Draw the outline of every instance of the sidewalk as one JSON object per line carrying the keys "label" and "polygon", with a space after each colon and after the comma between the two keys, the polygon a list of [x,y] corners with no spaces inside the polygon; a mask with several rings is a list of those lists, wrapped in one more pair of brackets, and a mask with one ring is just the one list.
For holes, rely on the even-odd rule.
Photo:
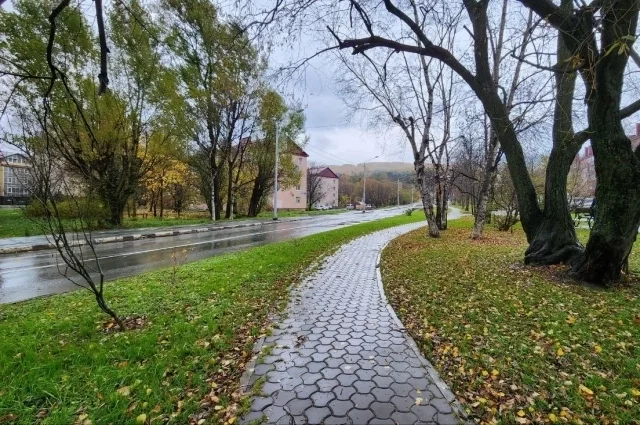
{"label": "sidewalk", "polygon": [[240,421],[245,424],[254,421],[288,424],[411,424],[415,423],[456,424],[464,422],[454,396],[428,361],[421,356],[414,341],[404,330],[384,295],[378,267],[380,253],[384,245],[397,236],[420,227],[423,222],[380,231],[353,241],[325,260],[317,270],[292,291],[291,300],[282,320],[276,326],[272,335],[257,343],[256,351],[263,351],[243,376],[243,390],[252,394],[250,411]]}
{"label": "sidewalk", "polygon": [[[94,244],[100,244],[131,241],[145,239],[174,236],[198,233],[219,231],[250,227],[263,226],[281,222],[293,222],[311,219],[315,216],[307,216],[303,217],[290,217],[282,218],[277,221],[270,219],[254,219],[238,220],[237,222],[227,221],[223,223],[211,224],[204,223],[189,225],[131,229],[122,229],[95,231],[91,233]],[[45,250],[56,248],[44,235],[37,236],[6,238],[0,239],[0,255],[5,254]],[[85,245],[85,241],[81,239],[75,242],[76,245]],[[70,240],[75,239],[73,233],[68,233]]]}

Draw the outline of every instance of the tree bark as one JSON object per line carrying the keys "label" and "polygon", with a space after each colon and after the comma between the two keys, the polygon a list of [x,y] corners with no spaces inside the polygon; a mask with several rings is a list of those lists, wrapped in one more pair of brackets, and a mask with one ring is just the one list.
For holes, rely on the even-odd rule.
{"label": "tree bark", "polygon": [[420,191],[424,214],[427,221],[428,233],[430,237],[436,238],[440,237],[440,231],[437,225],[434,210],[434,208],[430,185],[427,177],[425,171],[424,161],[416,161],[414,164],[417,178],[417,182],[420,188]]}
{"label": "tree bark", "polygon": [[475,240],[483,238],[483,231],[487,218],[488,200],[489,202],[490,193],[497,175],[496,155],[498,147],[498,140],[492,133],[485,163],[485,167],[483,175],[482,184],[479,192],[473,229],[471,237]]}
{"label": "tree bark", "polygon": [[[587,86],[589,127],[592,132],[591,141],[594,153],[596,177],[596,207],[595,222],[583,256],[576,263],[571,273],[580,279],[599,284],[607,284],[618,279],[636,238],[640,220],[640,161],[631,148],[631,144],[622,127],[620,104],[625,70],[628,59],[627,55],[616,52],[600,53],[594,66],[595,77],[592,82],[584,76]],[[603,49],[621,41],[622,36],[634,36],[636,32],[639,4],[632,0],[620,0],[603,12],[601,42]],[[628,41],[628,49],[632,48],[633,41]]]}
{"label": "tree bark", "polygon": [[[574,262],[584,249],[577,239],[573,221],[571,217],[567,194],[567,179],[573,160],[578,153],[582,143],[575,139],[572,123],[573,99],[577,74],[575,72],[569,73],[559,72],[555,74],[556,86],[556,94],[554,114],[553,139],[553,146],[547,166],[545,180],[545,199],[543,217],[540,228],[531,242],[525,254],[525,263],[543,265]],[[557,62],[564,65],[571,56],[561,36],[560,36],[557,42]],[[571,8],[572,0],[562,0],[562,7]]]}

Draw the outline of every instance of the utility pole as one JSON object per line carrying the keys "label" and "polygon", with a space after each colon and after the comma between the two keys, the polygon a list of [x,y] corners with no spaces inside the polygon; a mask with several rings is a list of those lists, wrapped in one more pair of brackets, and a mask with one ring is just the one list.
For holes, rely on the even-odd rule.
{"label": "utility pole", "polygon": [[366,209],[366,163],[378,158],[380,156],[379,155],[375,157],[363,162],[363,196],[362,198],[363,208],[362,212],[365,213]]}
{"label": "utility pole", "polygon": [[210,180],[211,188],[211,221],[215,223],[216,217],[215,193],[215,175],[216,177],[215,165],[213,157],[213,146],[210,152],[211,182]]}
{"label": "utility pole", "polygon": [[400,182],[398,177],[397,186],[397,205],[399,208],[400,204]]}
{"label": "utility pole", "polygon": [[276,120],[275,127],[275,158],[274,181],[274,185],[273,208],[273,220],[278,220],[277,202],[278,186],[278,178],[279,156],[278,133],[278,124]]}

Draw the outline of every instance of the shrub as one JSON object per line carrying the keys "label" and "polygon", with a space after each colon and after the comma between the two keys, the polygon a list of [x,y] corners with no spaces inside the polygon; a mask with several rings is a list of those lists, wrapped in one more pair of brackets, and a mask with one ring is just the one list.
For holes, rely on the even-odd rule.
{"label": "shrub", "polygon": [[411,216],[414,210],[413,208],[409,208],[404,212],[406,216]]}
{"label": "shrub", "polygon": [[[107,214],[102,205],[98,202],[84,198],[83,199],[59,201],[56,204],[60,218],[65,219],[104,220],[107,218]],[[41,201],[35,200],[25,208],[25,213],[28,217],[35,218],[45,217],[47,211]],[[50,202],[48,207],[51,208]]]}

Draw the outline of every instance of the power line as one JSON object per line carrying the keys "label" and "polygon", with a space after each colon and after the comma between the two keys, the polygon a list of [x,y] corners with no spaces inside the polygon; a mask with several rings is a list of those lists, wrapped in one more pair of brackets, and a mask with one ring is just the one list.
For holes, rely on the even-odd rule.
{"label": "power line", "polygon": [[339,124],[322,125],[316,126],[305,126],[305,129],[325,128],[334,127],[342,127],[351,125],[351,123],[343,123]]}
{"label": "power line", "polygon": [[322,149],[318,148],[314,146],[308,145],[309,146],[305,146],[305,148],[309,148],[315,151],[316,154],[332,160],[333,161],[338,161],[344,163],[350,163],[350,161],[346,160],[335,155]]}

